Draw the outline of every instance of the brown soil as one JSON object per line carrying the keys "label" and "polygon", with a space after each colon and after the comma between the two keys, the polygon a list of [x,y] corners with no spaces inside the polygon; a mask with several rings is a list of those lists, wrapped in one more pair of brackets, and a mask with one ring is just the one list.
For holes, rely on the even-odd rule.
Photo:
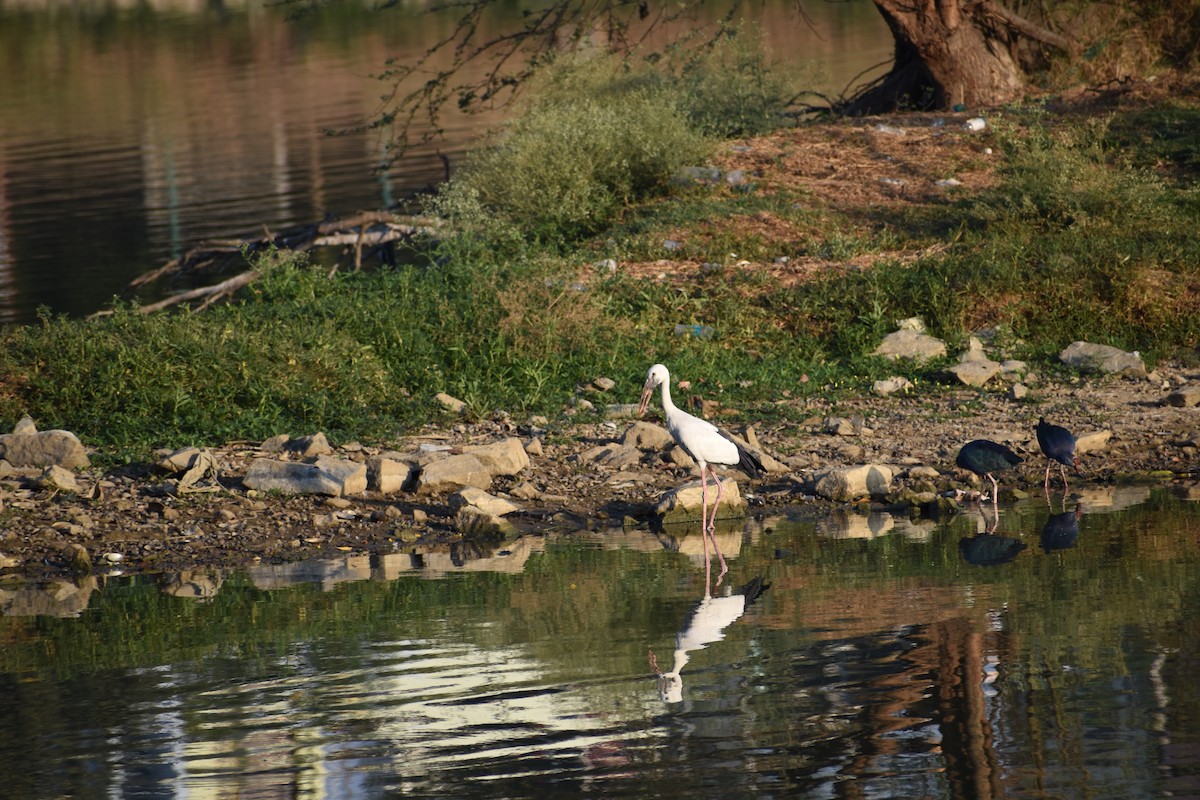
{"label": "brown soil", "polygon": [[[216,491],[176,494],[165,476],[149,468],[100,474],[86,471],[79,478],[89,498],[39,490],[31,476],[0,479],[0,571],[35,576],[78,571],[83,553],[94,570],[175,572],[188,569],[439,546],[459,540],[446,498],[372,494],[346,499],[265,496],[246,491],[239,480],[251,458],[260,455],[254,444],[233,444],[214,452],[221,474]],[[1005,485],[1041,491],[1043,465],[1031,428],[1042,415],[1079,433],[1104,429],[1113,433],[1105,450],[1083,456],[1086,473],[1072,482],[1109,482],[1161,470],[1160,480],[1186,481],[1200,474],[1200,408],[1176,408],[1162,403],[1169,390],[1200,381],[1200,370],[1162,364],[1148,379],[1077,377],[1064,382],[1029,379],[1029,398],[1015,402],[1002,385],[983,390],[920,387],[906,395],[883,398],[866,393],[833,407],[820,399],[786,399],[806,421],[755,430],[762,447],[786,463],[791,472],[770,475],[746,489],[760,508],[823,509],[829,505],[806,493],[806,483],[818,468],[874,462],[901,466],[926,465],[939,469],[938,490],[972,485],[952,464],[960,445],[979,437],[1007,442],[1028,461]],[[874,205],[932,202],[951,192],[979,191],[993,180],[986,135],[963,131],[963,115],[944,114],[847,121],[782,132],[727,150],[721,168],[745,170],[766,192],[783,186],[809,194],[815,202],[851,212]],[[458,425],[435,435],[449,444],[479,443],[506,435],[540,439],[542,448],[522,477],[497,480],[491,491],[501,495],[524,479],[540,492],[536,499],[515,501],[525,510],[515,518],[519,527],[535,530],[619,527],[627,515],[645,519],[662,491],[693,477],[658,454],[647,454],[636,468],[608,469],[570,457],[620,438],[629,422],[574,422],[566,416],[548,432],[507,420]],[[720,225],[748,226],[769,242],[799,239],[809,233],[769,214],[721,221],[677,237],[714,235]],[[742,264],[743,268],[770,270],[779,281],[797,281],[845,264],[809,259],[780,264]],[[620,265],[630,273],[679,279],[702,267],[682,260]],[[860,416],[865,431],[848,437],[827,433],[826,418]],[[596,404],[635,402],[641,386],[617,386]],[[361,461],[385,448],[350,444],[338,449],[341,457]],[[865,267],[877,260],[913,257],[917,253],[878,253],[859,259]],[[963,186],[948,189],[935,182],[953,175]]]}

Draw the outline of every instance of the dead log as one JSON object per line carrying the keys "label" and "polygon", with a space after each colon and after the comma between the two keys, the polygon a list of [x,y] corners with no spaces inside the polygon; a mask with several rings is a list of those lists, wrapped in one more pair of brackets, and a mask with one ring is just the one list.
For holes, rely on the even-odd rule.
{"label": "dead log", "polygon": [[[338,247],[350,248],[355,271],[362,268],[364,248],[376,251],[394,242],[414,243],[423,239],[437,239],[442,224],[440,220],[399,215],[381,211],[358,212],[347,218],[293,226],[274,234],[264,224],[262,235],[239,240],[212,240],[201,244],[156,269],[135,278],[129,285],[130,290],[142,287],[164,278],[188,275],[219,274],[235,267],[243,268],[252,256],[272,249],[306,252],[317,248]],[[139,308],[145,314],[180,304],[203,300],[194,310],[200,310],[232,294],[258,277],[256,270],[249,270],[214,285],[182,292]],[[92,316],[109,316],[112,310],[98,312]],[[329,274],[333,275],[338,269],[336,262]]]}

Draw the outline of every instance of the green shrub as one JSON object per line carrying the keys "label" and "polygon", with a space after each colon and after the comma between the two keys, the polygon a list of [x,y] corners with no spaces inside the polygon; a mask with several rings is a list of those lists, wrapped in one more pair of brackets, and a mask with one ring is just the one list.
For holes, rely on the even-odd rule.
{"label": "green shrub", "polygon": [[496,136],[492,144],[469,155],[460,171],[431,202],[429,210],[452,220],[458,226],[494,234],[519,225],[526,237],[547,242],[566,241],[606,228],[628,204],[665,192],[672,177],[684,166],[704,161],[711,149],[709,139],[690,128],[674,94],[657,78],[627,73],[628,80],[613,82],[614,66],[610,58],[599,58],[555,64],[555,75],[544,80],[523,110]]}
{"label": "green shrub", "polygon": [[798,96],[798,87],[811,82],[812,75],[802,68],[783,64],[772,60],[759,28],[744,26],[726,28],[713,47],[695,51],[677,68],[677,78],[689,118],[696,128],[710,135],[723,138],[760,135],[783,126],[789,122],[788,114]]}

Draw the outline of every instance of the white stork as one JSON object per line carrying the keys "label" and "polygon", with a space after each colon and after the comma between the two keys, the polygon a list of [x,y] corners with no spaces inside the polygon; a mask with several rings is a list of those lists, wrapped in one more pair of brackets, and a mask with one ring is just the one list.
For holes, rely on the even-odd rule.
{"label": "white stork", "polygon": [[[761,462],[728,434],[709,422],[694,416],[675,406],[670,396],[670,377],[668,369],[663,364],[655,364],[649,369],[639,405],[638,416],[644,415],[654,389],[661,385],[664,414],[668,431],[678,445],[696,462],[700,471],[702,494],[702,539],[704,546],[706,569],[706,588],[710,570],[707,539],[711,538],[720,561],[721,569],[717,584],[727,571],[726,563],[713,536],[715,519],[723,493],[723,484],[712,465],[737,466],[754,479],[764,468]],[[717,485],[717,497],[710,520],[707,511],[707,481],[710,473]]]}

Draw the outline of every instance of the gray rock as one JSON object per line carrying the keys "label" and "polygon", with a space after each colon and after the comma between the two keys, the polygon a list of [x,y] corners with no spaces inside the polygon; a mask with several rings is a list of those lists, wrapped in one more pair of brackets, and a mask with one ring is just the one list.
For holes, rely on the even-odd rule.
{"label": "gray rock", "polygon": [[1099,430],[1101,431],[1086,432],[1076,436],[1076,453],[1079,454],[1106,450],[1112,435],[1112,430]]}
{"label": "gray rock", "polygon": [[866,496],[884,494],[890,491],[893,475],[891,467],[880,464],[868,464],[856,466],[832,468],[821,471],[815,477],[813,489],[815,494],[833,501],[847,501]]}
{"label": "gray rock", "polygon": [[1020,382],[1014,384],[1010,387],[1008,397],[1013,400],[1023,400],[1029,395],[1029,388]]}
{"label": "gray rock", "polygon": [[887,335],[872,354],[882,356],[889,359],[907,358],[922,361],[945,356],[947,352],[945,343],[934,337],[915,331],[902,329]]}
{"label": "gray rock", "polygon": [[200,448],[194,447],[187,447],[163,454],[162,458],[156,463],[156,467],[171,474],[182,472],[190,468],[202,452]]}
{"label": "gray rock", "polygon": [[289,439],[285,445],[285,449],[304,458],[309,458],[331,454],[333,450],[324,434],[319,432],[311,435]]}
{"label": "gray rock", "polygon": [[12,433],[17,434],[35,434],[38,432],[35,424],[32,418],[26,413],[13,428]]}
{"label": "gray rock", "polygon": [[861,418],[851,419],[839,417],[828,417],[824,422],[824,431],[829,434],[840,436],[855,436],[864,433],[863,421]]}
{"label": "gray rock", "polygon": [[464,506],[457,513],[455,519],[456,528],[466,538],[506,539],[518,537],[519,532],[513,524],[502,517],[488,513],[472,506]]}
{"label": "gray rock", "polygon": [[79,493],[80,489],[73,472],[57,465],[52,465],[47,467],[40,477],[37,482],[39,487],[47,490],[74,493]]}
{"label": "gray rock", "polygon": [[586,463],[593,463],[620,469],[640,463],[642,456],[642,451],[635,447],[618,443],[596,446],[584,452],[579,455],[579,460]]}
{"label": "gray rock", "polygon": [[417,477],[416,492],[420,494],[430,494],[451,491],[467,486],[473,486],[483,489],[489,489],[494,473],[473,454],[464,453],[450,456],[428,463],[421,470]]}
{"label": "gray rock", "polygon": [[1168,405],[1179,407],[1192,407],[1200,405],[1200,385],[1193,385],[1184,387],[1171,393],[1165,398],[1164,402]]}
{"label": "gray rock", "polygon": [[287,462],[266,458],[254,458],[242,482],[248,487],[258,491],[276,491],[286,494],[317,494],[339,496],[362,493],[367,487],[366,465],[322,456],[314,463]]}
{"label": "gray rock", "polygon": [[476,487],[466,487],[450,495],[448,502],[452,511],[457,512],[465,507],[472,507],[491,515],[502,517],[510,513],[521,511],[519,507],[510,501],[492,495]]}
{"label": "gray rock", "polygon": [[524,444],[524,448],[528,456],[540,457],[545,453],[541,439],[536,437],[532,437]]}
{"label": "gray rock", "polygon": [[1026,362],[1019,360],[1008,359],[1000,363],[1002,373],[1007,376],[1019,376],[1028,373],[1028,367]]}
{"label": "gray rock", "polygon": [[1000,372],[1000,364],[985,358],[972,358],[963,361],[947,370],[952,374],[962,383],[967,386],[980,387],[984,385]]}
{"label": "gray rock", "polygon": [[512,487],[509,493],[516,498],[526,500],[534,500],[541,496],[541,492],[530,481],[524,480]]}
{"label": "gray rock", "polygon": [[674,465],[687,469],[691,469],[696,467],[696,463],[686,451],[681,447],[677,445],[673,445],[667,452],[667,459]]}
{"label": "gray rock", "polygon": [[906,378],[899,376],[894,376],[887,379],[875,381],[873,385],[873,392],[878,395],[883,396],[888,396],[901,391],[907,391],[913,388],[913,384]]}
{"label": "gray rock", "polygon": [[0,458],[6,460],[14,467],[45,467],[55,465],[70,469],[89,466],[89,459],[80,441],[73,433],[63,430],[52,430],[36,433],[16,433],[0,435]]}
{"label": "gray rock", "polygon": [[639,408],[637,404],[610,404],[605,406],[603,414],[606,419],[620,419],[636,417]]}
{"label": "gray rock", "polygon": [[1106,374],[1122,374],[1144,378],[1147,374],[1144,363],[1137,352],[1126,352],[1112,346],[1076,341],[1063,350],[1058,357],[1064,363],[1086,372],[1098,372]]}
{"label": "gray rock", "polygon": [[913,331],[919,333],[925,333],[926,327],[922,319],[918,317],[910,317],[896,322],[897,330],[902,330]]}
{"label": "gray rock", "polygon": [[463,448],[464,454],[472,455],[494,475],[513,476],[529,466],[529,455],[518,438],[512,437],[489,444]]}
{"label": "gray rock", "polygon": [[466,408],[466,403],[443,392],[440,392],[435,395],[434,399],[442,408],[451,413],[458,414],[465,412]]}
{"label": "gray rock", "polygon": [[[656,505],[655,512],[665,522],[700,521],[702,493],[700,480],[696,480],[670,490],[663,494]],[[715,511],[717,519],[731,519],[745,517],[746,507],[737,484],[732,478],[721,478],[723,494],[721,504]],[[709,512],[713,513],[713,506],[717,493],[716,486],[710,482],[708,489]]]}
{"label": "gray rock", "polygon": [[593,380],[592,385],[597,389],[604,392],[611,391],[616,386],[616,382],[613,379],[605,377],[600,377]]}
{"label": "gray rock", "polygon": [[265,440],[260,444],[258,449],[264,452],[282,452],[290,440],[290,436],[286,434],[278,434]]}
{"label": "gray rock", "polygon": [[381,456],[373,456],[366,461],[367,487],[384,494],[391,494],[401,492],[412,476],[414,468],[409,463]]}
{"label": "gray rock", "polygon": [[622,439],[623,444],[645,450],[660,450],[665,448],[674,441],[665,427],[651,423],[639,421],[632,424],[626,431]]}
{"label": "gray rock", "polygon": [[926,465],[918,465],[909,468],[905,473],[907,478],[917,480],[933,480],[938,478],[940,474],[937,469]]}

